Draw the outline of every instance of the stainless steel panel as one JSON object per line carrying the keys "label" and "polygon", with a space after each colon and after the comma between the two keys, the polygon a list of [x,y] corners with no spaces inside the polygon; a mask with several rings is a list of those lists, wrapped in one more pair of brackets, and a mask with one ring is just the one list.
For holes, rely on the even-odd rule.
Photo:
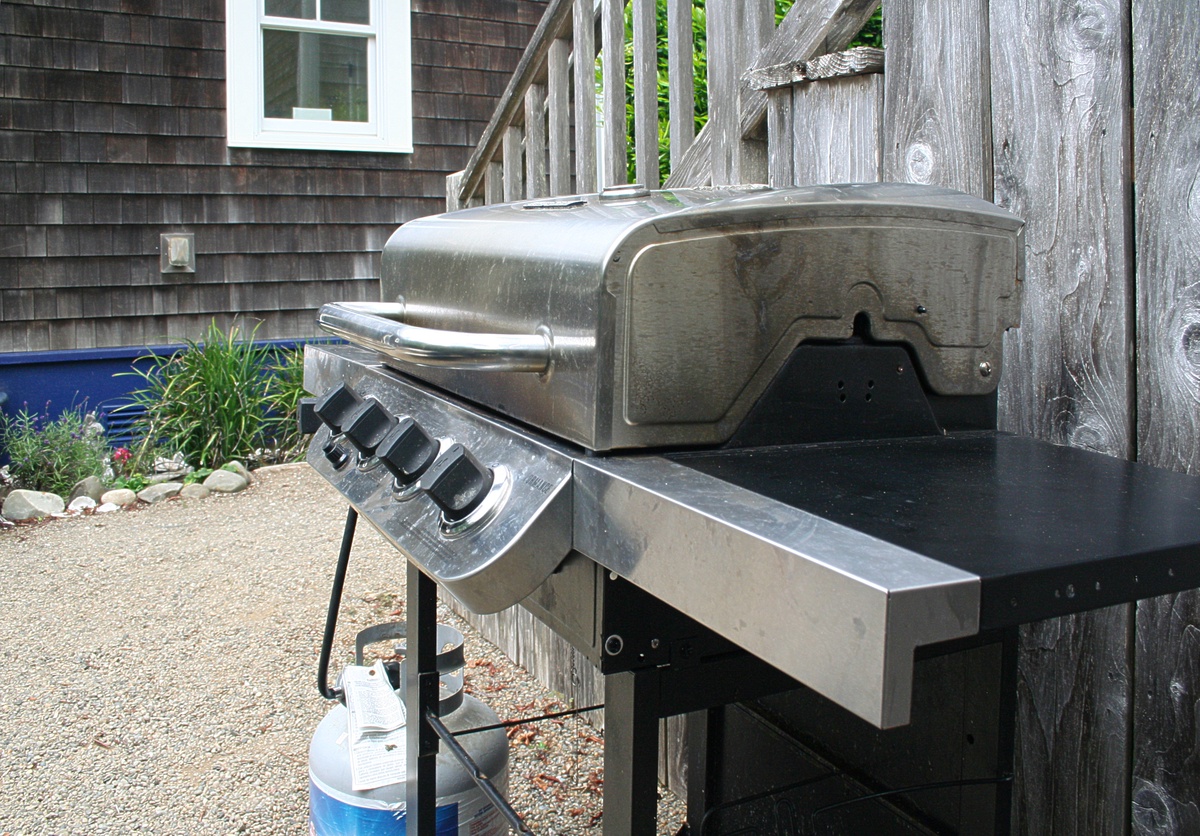
{"label": "stainless steel panel", "polygon": [[992,392],[1000,376],[1000,335],[1018,322],[1023,252],[1020,221],[989,203],[949,190],[905,184],[869,184],[772,190],[758,188],[668,191],[604,202],[595,196],[482,207],[411,222],[394,233],[383,254],[382,302],[402,306],[405,325],[451,332],[544,337],[550,341],[550,366],[543,373],[435,368],[391,363],[457,394],[593,449],[716,443],[728,438],[796,344],[805,339],[846,337],[858,313],[869,315],[874,337],[912,344],[931,388],[944,395]]}
{"label": "stainless steel panel", "polygon": [[576,459],[575,472],[575,547],[586,555],[873,724],[883,728],[905,724],[909,719],[914,648],[978,632],[980,578],[653,455]]}
{"label": "stainless steel panel", "polygon": [[330,429],[324,426],[314,435],[307,461],[398,549],[476,613],[496,612],[522,600],[551,573],[571,548],[571,458],[554,446],[522,434],[412,384],[377,363],[373,354],[351,346],[306,346],[305,389],[319,394],[344,381],[364,397],[373,396],[394,416],[411,415],[434,437],[461,442],[484,464],[494,469],[504,468],[511,476],[508,495],[489,520],[460,532],[448,532],[439,510],[423,492],[413,490],[397,497],[391,474],[381,466],[361,466],[353,460],[337,468],[322,452],[331,439]]}

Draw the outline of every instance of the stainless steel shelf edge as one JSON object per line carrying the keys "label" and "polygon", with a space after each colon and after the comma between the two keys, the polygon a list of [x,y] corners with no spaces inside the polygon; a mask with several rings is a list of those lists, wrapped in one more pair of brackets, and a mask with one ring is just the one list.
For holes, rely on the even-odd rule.
{"label": "stainless steel shelf edge", "polygon": [[885,729],[909,722],[914,648],[978,633],[980,584],[979,577],[656,456],[576,459],[574,474],[574,548],[874,725]]}

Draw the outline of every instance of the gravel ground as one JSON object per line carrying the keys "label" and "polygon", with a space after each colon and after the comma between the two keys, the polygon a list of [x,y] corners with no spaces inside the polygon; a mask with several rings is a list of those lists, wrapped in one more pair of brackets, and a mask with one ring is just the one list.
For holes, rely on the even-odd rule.
{"label": "gravel ground", "polygon": [[[5,574],[0,603],[0,835],[35,834],[307,834],[307,748],[310,735],[329,707],[314,688],[316,658],[346,508],[336,493],[305,464],[264,471],[243,494],[164,503],[108,515],[85,516],[0,530],[0,560]],[[510,732],[510,799],[536,834],[600,832],[603,778],[601,737],[586,720],[571,718],[522,725]],[[397,553],[367,525],[360,525],[346,585],[334,669],[353,659],[352,636],[361,627],[402,617],[404,570]],[[467,632],[467,687],[506,720],[562,709],[562,703],[446,609],[442,618]],[[664,790],[658,832],[674,834],[682,823],[682,805]]]}

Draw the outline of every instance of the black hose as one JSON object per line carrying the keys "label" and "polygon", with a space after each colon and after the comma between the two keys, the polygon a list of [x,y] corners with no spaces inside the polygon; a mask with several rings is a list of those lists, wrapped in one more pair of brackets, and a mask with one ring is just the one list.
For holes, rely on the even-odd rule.
{"label": "black hose", "polygon": [[317,672],[317,688],[322,697],[329,700],[343,700],[343,694],[340,689],[330,688],[328,684],[328,671],[333,642],[348,563],[355,532],[358,515],[353,507],[349,506],[336,569],[331,590]]}

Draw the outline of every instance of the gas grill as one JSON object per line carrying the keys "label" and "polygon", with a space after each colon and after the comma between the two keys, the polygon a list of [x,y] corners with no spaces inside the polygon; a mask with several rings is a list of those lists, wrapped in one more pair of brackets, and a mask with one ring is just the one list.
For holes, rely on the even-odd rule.
{"label": "gas grill", "polygon": [[[472,208],[400,227],[384,249],[381,303],[325,305],[318,324],[350,344],[307,347],[304,378],[321,421],[308,461],[408,558],[411,618],[427,617],[434,583],[480,614],[523,605],[584,653],[606,677],[605,833],[653,833],[659,717],[694,711],[688,820],[694,832],[789,833],[781,816],[800,805],[811,832],[1004,832],[1007,820],[1005,770],[1011,770],[1012,629],[1015,625],[1200,585],[1200,480],[995,431],[1004,330],[1018,325],[1023,269],[1022,223],[1004,210],[960,193],[915,185],[869,184],[775,190],[755,187],[651,192],[629,185],[590,195]],[[926,732],[925,694],[950,680],[968,691],[955,721],[970,728],[975,761]],[[927,784],[953,784],[955,793],[896,794],[905,760],[924,762]],[[746,777],[767,748],[779,752],[775,776]],[[751,753],[742,742],[781,739]]]}

